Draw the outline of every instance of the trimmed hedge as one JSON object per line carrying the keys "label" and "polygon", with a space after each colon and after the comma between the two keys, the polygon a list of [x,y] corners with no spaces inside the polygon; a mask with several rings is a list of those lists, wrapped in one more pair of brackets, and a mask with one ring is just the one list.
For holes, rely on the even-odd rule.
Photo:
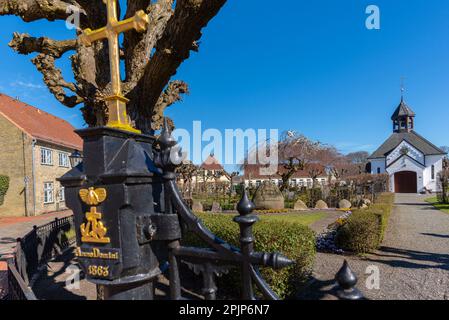
{"label": "trimmed hedge", "polygon": [[[261,272],[267,282],[276,293],[282,298],[292,298],[298,292],[300,288],[310,277],[316,252],[315,245],[315,234],[309,227],[296,223],[272,221],[259,221],[254,225],[255,251],[264,252],[280,252],[297,263],[281,270],[273,270],[270,268],[262,268]],[[233,215],[213,214],[197,214],[208,228],[212,232],[218,237],[234,246],[239,247],[239,225],[232,221]],[[229,274],[225,275],[218,279],[218,286],[220,295],[230,296],[237,299],[240,295],[239,288],[241,287],[240,270],[233,268]],[[204,246],[204,244],[192,234],[186,234],[183,240],[183,244],[189,246]]]}
{"label": "trimmed hedge", "polygon": [[10,180],[8,176],[4,175],[0,175],[0,205],[3,205],[4,201],[4,198],[9,188],[9,186]]}
{"label": "trimmed hedge", "polygon": [[368,209],[362,210],[355,210],[349,218],[346,223],[339,227],[336,237],[336,243],[340,248],[360,254],[368,253],[379,248],[383,240],[393,205],[394,201],[394,194],[385,193],[380,195],[377,199],[375,203],[371,205]]}

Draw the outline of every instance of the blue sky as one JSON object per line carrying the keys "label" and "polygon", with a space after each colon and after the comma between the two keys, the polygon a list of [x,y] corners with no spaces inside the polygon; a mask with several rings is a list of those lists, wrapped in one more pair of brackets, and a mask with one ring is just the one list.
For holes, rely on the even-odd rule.
{"label": "blue sky", "polygon": [[[370,1],[352,0],[324,0],[308,1],[290,0],[279,3],[265,0],[229,0],[226,6],[204,31],[200,51],[184,64],[174,78],[190,83],[191,94],[180,103],[171,107],[167,113],[180,128],[192,129],[192,121],[201,119],[203,128],[216,128],[220,130],[236,128],[260,128],[298,131],[314,139],[333,144],[343,152],[362,150],[372,151],[389,136],[392,127],[390,117],[399,102],[401,76],[406,78],[406,101],[416,113],[416,130],[437,145],[449,145],[449,89],[449,0],[374,0]],[[67,109],[56,102],[43,85],[42,78],[27,57],[15,54],[7,45],[14,31],[27,32],[36,36],[47,35],[57,39],[72,38],[74,34],[66,30],[63,23],[38,22],[27,24],[14,17],[0,17],[2,24],[0,39],[0,91],[64,118],[77,127],[84,126],[79,111]],[[365,26],[365,8],[371,4],[378,5],[381,15],[381,30],[367,30]],[[66,62],[60,64],[65,75],[70,79],[70,65]]]}

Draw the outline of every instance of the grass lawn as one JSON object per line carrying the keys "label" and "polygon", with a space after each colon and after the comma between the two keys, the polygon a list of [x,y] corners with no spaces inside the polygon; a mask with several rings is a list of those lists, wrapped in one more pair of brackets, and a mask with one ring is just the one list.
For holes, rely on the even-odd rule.
{"label": "grass lawn", "polygon": [[294,223],[298,223],[303,225],[308,226],[317,221],[322,219],[326,216],[326,212],[314,212],[310,213],[290,213],[286,214],[268,215],[258,215],[262,220],[269,221],[280,221]]}
{"label": "grass lawn", "polygon": [[426,202],[430,203],[436,208],[446,213],[449,213],[449,204],[442,204],[438,202],[437,197],[433,197],[425,200]]}

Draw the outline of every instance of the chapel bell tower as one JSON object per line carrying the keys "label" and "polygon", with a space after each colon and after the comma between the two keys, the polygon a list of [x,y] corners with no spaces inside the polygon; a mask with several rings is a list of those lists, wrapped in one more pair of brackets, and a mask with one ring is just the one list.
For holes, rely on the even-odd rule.
{"label": "chapel bell tower", "polygon": [[403,96],[399,105],[393,114],[391,118],[393,122],[393,132],[409,132],[414,130],[414,121],[415,113],[411,109],[404,101]]}

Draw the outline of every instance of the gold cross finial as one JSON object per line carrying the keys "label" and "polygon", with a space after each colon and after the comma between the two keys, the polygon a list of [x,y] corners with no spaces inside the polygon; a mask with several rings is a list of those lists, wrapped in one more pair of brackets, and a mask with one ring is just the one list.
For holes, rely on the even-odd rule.
{"label": "gold cross finial", "polygon": [[118,20],[117,9],[117,0],[103,0],[107,7],[108,22],[106,26],[100,29],[92,31],[91,29],[84,30],[80,37],[81,43],[86,46],[91,46],[93,42],[105,39],[108,39],[109,45],[109,53],[111,76],[111,81],[112,95],[105,99],[108,106],[108,113],[109,119],[107,125],[109,127],[140,133],[140,131],[132,127],[129,121],[126,110],[126,105],[129,100],[123,96],[121,89],[119,46],[119,36],[120,34],[133,29],[140,33],[147,29],[149,22],[148,16],[143,10],[137,11],[134,17],[121,21]]}

